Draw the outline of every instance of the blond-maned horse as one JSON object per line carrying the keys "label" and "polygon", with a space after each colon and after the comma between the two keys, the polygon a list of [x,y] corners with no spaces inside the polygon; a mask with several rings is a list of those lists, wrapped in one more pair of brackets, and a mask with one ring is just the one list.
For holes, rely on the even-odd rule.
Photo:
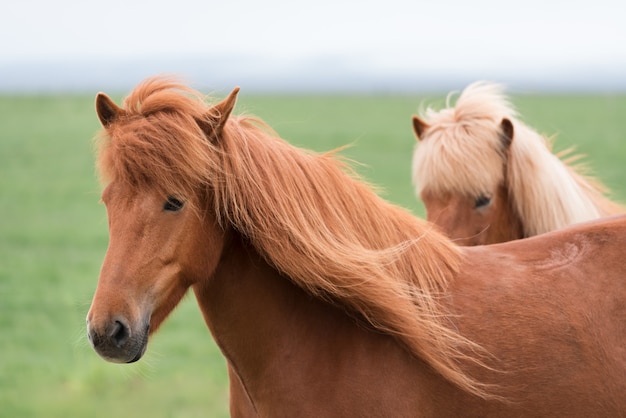
{"label": "blond-maned horse", "polygon": [[496,246],[460,247],[405,210],[386,202],[332,153],[318,154],[292,147],[255,118],[231,115],[238,89],[221,102],[209,106],[200,94],[169,79],[153,78],[141,83],[119,107],[104,93],[96,97],[97,114],[103,127],[97,158],[109,223],[110,240],[87,320],[88,337],[97,353],[106,360],[125,364],[141,359],[149,339],[191,287],[210,330],[227,361],[231,388],[231,412],[234,417],[443,417],[626,416],[626,218],[615,218]]}
{"label": "blond-maned horse", "polygon": [[569,156],[570,149],[560,155],[569,157],[564,160],[551,152],[551,141],[520,121],[515,110],[503,92],[503,86],[494,83],[478,82],[466,87],[454,105],[438,111],[428,108],[421,117],[413,116],[413,127],[418,140],[413,159],[413,181],[427,211],[427,220],[436,223],[460,245],[489,244],[532,236],[561,228],[576,223],[626,212],[625,208],[606,197],[607,189],[597,180],[585,174],[585,165],[573,164],[580,156]]}

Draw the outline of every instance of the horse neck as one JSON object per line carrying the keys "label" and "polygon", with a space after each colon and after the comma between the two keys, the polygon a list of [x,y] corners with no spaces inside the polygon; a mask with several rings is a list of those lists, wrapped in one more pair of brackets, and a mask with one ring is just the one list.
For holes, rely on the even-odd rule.
{"label": "horse neck", "polygon": [[[269,390],[270,384],[285,385],[298,378],[298,367],[284,367],[285,362],[293,362],[297,365],[320,360],[337,348],[326,352],[319,348],[319,342],[330,335],[343,335],[351,333],[364,333],[363,328],[356,327],[352,319],[333,306],[312,297],[281,275],[272,267],[243,239],[236,234],[229,241],[220,264],[212,277],[194,287],[197,300],[206,322],[213,336],[229,363],[241,380],[253,399],[261,392]],[[281,376],[282,370],[289,370],[289,375]],[[305,347],[317,347],[308,351]]]}
{"label": "horse neck", "polygon": [[488,231],[489,237],[489,243],[494,243],[510,241],[523,238],[525,237],[523,220],[519,215],[514,203],[511,198],[509,191],[505,184],[498,187],[497,192],[500,204],[494,219]]}
{"label": "horse neck", "polygon": [[[228,362],[231,382],[231,403],[260,415],[301,416],[333,416],[340,407],[350,411],[361,411],[355,414],[361,416],[379,407],[379,415],[390,413],[395,416],[404,416],[431,401],[436,393],[446,393],[459,398],[466,396],[455,386],[433,371],[427,363],[413,356],[392,337],[386,334],[372,331],[372,327],[347,314],[344,309],[311,296],[272,267],[241,236],[230,237],[219,267],[212,276],[194,286],[197,301],[214,338]],[[388,387],[410,388],[411,400],[398,404],[396,391]],[[280,408],[280,414],[270,408]],[[327,405],[319,400],[330,400]],[[350,395],[337,397],[341,393]],[[387,376],[381,380],[381,373]]]}

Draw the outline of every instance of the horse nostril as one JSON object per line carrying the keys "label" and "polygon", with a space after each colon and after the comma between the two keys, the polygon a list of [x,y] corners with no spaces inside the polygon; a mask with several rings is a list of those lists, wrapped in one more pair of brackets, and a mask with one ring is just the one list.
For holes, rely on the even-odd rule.
{"label": "horse nostril", "polygon": [[126,342],[130,336],[130,331],[128,327],[121,322],[116,320],[113,326],[109,335],[112,341],[116,346],[116,347],[121,348]]}

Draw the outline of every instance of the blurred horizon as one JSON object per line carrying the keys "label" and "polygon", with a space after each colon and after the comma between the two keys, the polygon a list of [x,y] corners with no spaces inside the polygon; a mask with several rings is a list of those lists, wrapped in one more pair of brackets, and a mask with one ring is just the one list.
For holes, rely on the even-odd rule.
{"label": "blurred horizon", "polygon": [[104,91],[124,94],[145,78],[158,75],[173,76],[203,91],[227,91],[239,85],[245,93],[387,93],[392,94],[439,93],[462,89],[472,82],[482,80],[502,83],[510,92],[529,93],[626,93],[626,65],[610,66],[605,67],[592,63],[575,67],[557,66],[543,68],[539,66],[520,69],[484,68],[461,70],[453,68],[379,68],[374,57],[321,55],[289,60],[265,59],[261,56],[228,54],[214,55],[203,54],[196,57],[192,55],[169,55],[140,58],[114,58],[26,59],[0,64],[0,94],[89,93]]}

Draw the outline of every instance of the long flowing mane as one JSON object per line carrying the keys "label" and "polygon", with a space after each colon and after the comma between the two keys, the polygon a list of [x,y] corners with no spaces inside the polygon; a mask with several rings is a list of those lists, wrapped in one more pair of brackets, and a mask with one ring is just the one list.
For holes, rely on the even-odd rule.
{"label": "long flowing mane", "polygon": [[233,228],[246,238],[263,257],[280,272],[309,293],[341,305],[363,318],[378,329],[391,334],[412,353],[424,360],[448,379],[474,394],[489,397],[487,388],[462,371],[460,363],[468,360],[480,363],[480,347],[459,335],[454,329],[441,302],[448,283],[458,269],[461,257],[459,249],[421,220],[381,199],[334,153],[319,154],[298,149],[281,139],[256,118],[231,115],[218,138],[210,138],[200,126],[209,124],[216,115],[200,94],[173,81],[158,78],[146,81],[126,97],[123,108],[126,115],[108,129],[99,141],[98,166],[104,182],[121,181],[138,188],[150,187],[191,200],[209,199],[220,224],[225,228]]}
{"label": "long flowing mane", "polygon": [[[607,190],[599,181],[587,174],[587,167],[581,163],[571,164],[580,160],[580,156],[570,154],[569,150],[556,155],[551,152],[551,141],[538,133],[519,120],[517,112],[503,93],[503,86],[494,83],[476,82],[467,87],[459,97],[454,106],[449,105],[450,95],[446,108],[439,111],[429,108],[421,115],[428,126],[428,140],[421,140],[416,150],[413,162],[413,178],[419,193],[425,188],[438,192],[449,192],[477,196],[488,190],[494,190],[498,184],[506,184],[514,206],[523,222],[525,236],[531,236],[561,228],[570,224],[624,212],[624,208],[605,197]],[[503,118],[509,119],[514,127],[514,137],[508,150],[504,150],[500,138],[500,124]]]}

